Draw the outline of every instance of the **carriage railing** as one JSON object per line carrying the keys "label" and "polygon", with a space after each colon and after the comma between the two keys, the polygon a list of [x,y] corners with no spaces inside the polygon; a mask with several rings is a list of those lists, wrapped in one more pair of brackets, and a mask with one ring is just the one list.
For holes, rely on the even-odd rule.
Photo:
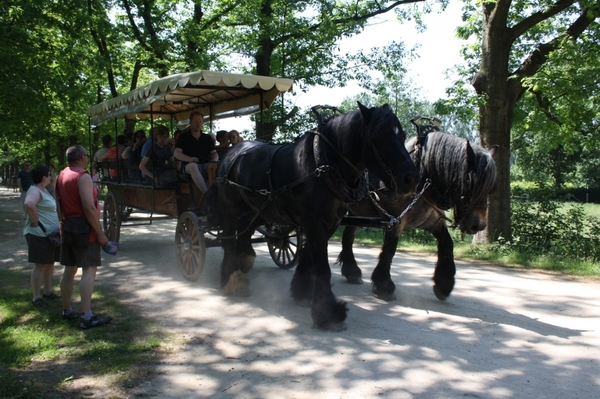
{"label": "carriage railing", "polygon": [[[97,170],[100,177],[99,182],[102,183],[108,182],[117,183],[136,184],[149,185],[153,183],[149,180],[145,182],[141,176],[141,171],[137,165],[129,166],[131,165],[125,165],[121,162],[106,160],[97,161]],[[152,169],[155,176],[167,170],[177,170],[176,166],[160,167],[153,167]],[[117,176],[104,175],[104,171],[111,171],[109,170],[117,171]],[[128,173],[134,170],[136,177],[130,177]],[[185,177],[178,172],[181,181],[186,181]]]}

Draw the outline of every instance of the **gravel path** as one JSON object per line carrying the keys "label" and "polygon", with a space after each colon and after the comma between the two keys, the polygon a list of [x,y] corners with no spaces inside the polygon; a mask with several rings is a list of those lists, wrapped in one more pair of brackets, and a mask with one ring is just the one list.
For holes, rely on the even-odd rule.
{"label": "gravel path", "polygon": [[[334,293],[349,304],[348,330],[340,333],[327,333],[312,329],[309,309],[296,306],[289,297],[288,291],[293,272],[276,268],[265,245],[256,245],[257,261],[250,273],[252,296],[243,300],[221,296],[218,285],[218,267],[223,254],[220,248],[208,249],[206,270],[196,283],[184,280],[177,267],[174,252],[175,221],[161,221],[148,225],[122,228],[120,253],[115,257],[103,256],[104,264],[98,276],[98,285],[110,285],[127,294],[127,302],[138,307],[146,317],[154,319],[178,336],[183,344],[158,366],[158,373],[133,390],[130,397],[215,398],[595,398],[600,397],[600,284],[546,274],[457,261],[457,282],[452,296],[445,302],[437,301],[432,291],[433,257],[402,252],[397,254],[392,271],[398,290],[398,300],[388,303],[371,296],[369,284],[355,286],[347,284],[334,263],[340,245],[331,242],[329,249]],[[26,263],[26,244],[19,231],[0,248],[0,268]],[[378,250],[358,246],[355,251],[365,276],[369,276],[377,259]],[[0,203],[3,209],[18,209],[17,198],[3,188],[0,192]]]}

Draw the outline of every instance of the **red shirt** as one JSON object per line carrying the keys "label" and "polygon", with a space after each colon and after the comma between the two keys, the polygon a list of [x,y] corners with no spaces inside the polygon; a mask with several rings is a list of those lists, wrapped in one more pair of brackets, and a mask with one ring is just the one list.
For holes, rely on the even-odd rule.
{"label": "red shirt", "polygon": [[[86,170],[75,167],[67,167],[61,171],[56,181],[56,186],[59,192],[61,212],[62,219],[61,221],[73,216],[85,217],[83,207],[79,193],[78,180],[83,174],[88,173]],[[96,186],[93,184],[93,200],[96,208],[98,220],[100,216],[100,210],[98,204],[98,192]],[[97,235],[94,229],[91,229],[89,241],[94,243],[97,239]]]}
{"label": "red shirt", "polygon": [[[117,158],[121,158],[122,153],[123,154],[125,147],[124,145],[117,145],[119,146],[114,146],[109,149],[107,153],[108,157],[109,162],[117,162]],[[118,176],[118,172],[116,168],[112,168],[108,170],[111,177],[116,177]],[[122,165],[124,161],[119,159]]]}

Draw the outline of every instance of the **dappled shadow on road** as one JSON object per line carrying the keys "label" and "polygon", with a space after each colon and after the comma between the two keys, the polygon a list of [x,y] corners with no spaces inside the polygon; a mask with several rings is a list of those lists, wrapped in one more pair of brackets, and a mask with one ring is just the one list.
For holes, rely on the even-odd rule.
{"label": "dappled shadow on road", "polygon": [[[340,333],[328,333],[312,329],[309,309],[296,306],[288,295],[293,272],[276,268],[265,245],[255,245],[258,256],[254,269],[249,273],[252,295],[248,298],[226,298],[219,291],[219,264],[223,256],[220,248],[208,249],[205,271],[197,282],[187,282],[178,270],[174,248],[175,220],[122,229],[120,253],[115,257],[105,256],[96,284],[117,289],[126,305],[135,305],[145,317],[154,319],[174,333],[182,344],[157,367],[154,376],[131,390],[131,397],[310,398],[459,398],[470,397],[493,398],[595,398],[600,386],[600,314],[598,308],[600,290],[598,284],[567,281],[551,276],[458,262],[456,288],[446,302],[437,301],[432,291],[433,257],[399,253],[394,260],[391,276],[396,283],[398,300],[388,303],[373,297],[369,284],[358,286],[347,284],[334,264],[332,281],[334,293],[349,304],[348,330]],[[378,249],[359,247],[354,250],[365,277],[369,276],[376,262]],[[338,244],[330,244],[330,261],[332,265],[339,250]]]}
{"label": "dappled shadow on road", "polygon": [[[108,281],[125,281],[135,300],[144,301],[145,312],[178,334],[185,342],[184,347],[160,366],[158,376],[137,389],[138,394],[209,397],[334,397],[416,397],[538,397],[541,391],[548,397],[593,397],[597,384],[599,331],[592,321],[597,320],[598,286],[584,284],[590,294],[568,286],[573,283],[551,277],[459,262],[456,289],[446,303],[436,300],[431,290],[432,258],[400,253],[396,260],[392,275],[398,286],[398,301],[387,303],[372,297],[369,285],[355,286],[346,283],[334,265],[332,278],[334,293],[349,303],[348,331],[340,333],[327,333],[312,329],[309,309],[294,306],[288,291],[293,272],[279,269],[272,263],[265,245],[255,245],[258,255],[255,267],[250,273],[252,296],[248,298],[225,298],[219,291],[218,267],[222,256],[221,248],[208,249],[205,272],[197,282],[186,282],[179,273],[174,255],[175,221],[170,221],[147,228],[137,227],[135,233],[123,237],[122,254],[102,272]],[[365,275],[369,275],[376,260],[377,250],[358,248],[357,256]],[[139,252],[146,252],[149,262],[139,262]],[[330,260],[333,264],[337,249],[330,248]]]}

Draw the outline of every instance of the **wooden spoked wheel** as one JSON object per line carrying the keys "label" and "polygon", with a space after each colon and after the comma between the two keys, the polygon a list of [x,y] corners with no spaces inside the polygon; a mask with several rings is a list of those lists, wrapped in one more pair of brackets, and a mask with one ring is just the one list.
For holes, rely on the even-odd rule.
{"label": "wooden spoked wheel", "polygon": [[267,226],[267,243],[270,255],[277,266],[283,269],[291,269],[297,265],[299,258],[299,252],[304,244],[304,236],[300,230],[290,226],[269,225],[271,226]]}
{"label": "wooden spoked wheel", "polygon": [[190,281],[196,281],[202,273],[204,268],[206,257],[206,249],[204,233],[199,228],[199,224],[197,216],[192,212],[184,212],[179,218],[177,223],[175,240],[177,261],[181,272],[186,279]]}
{"label": "wooden spoked wheel", "polygon": [[118,202],[115,195],[112,191],[108,191],[105,198],[104,202],[103,213],[103,226],[105,234],[109,241],[119,242],[120,235],[121,221],[121,213]]}

